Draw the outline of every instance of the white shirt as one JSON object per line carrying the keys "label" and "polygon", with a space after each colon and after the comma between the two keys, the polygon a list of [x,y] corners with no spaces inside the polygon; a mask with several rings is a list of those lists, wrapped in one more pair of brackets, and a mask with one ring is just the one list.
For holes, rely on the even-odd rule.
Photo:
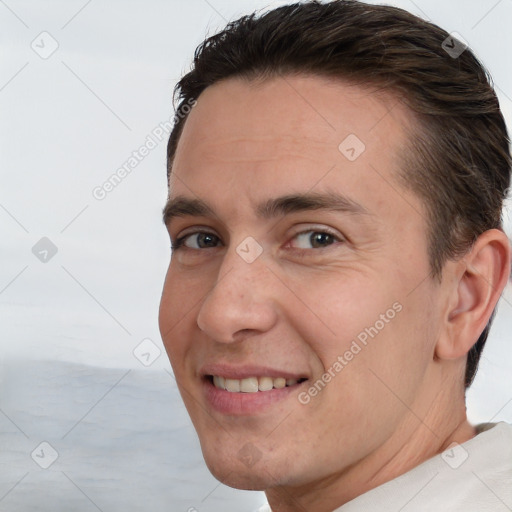
{"label": "white shirt", "polygon": [[484,424],[476,426],[478,434],[472,439],[461,445],[451,446],[441,454],[437,455],[402,475],[371,490],[340,507],[332,512],[502,512],[512,512],[512,426],[504,422],[492,424]]}

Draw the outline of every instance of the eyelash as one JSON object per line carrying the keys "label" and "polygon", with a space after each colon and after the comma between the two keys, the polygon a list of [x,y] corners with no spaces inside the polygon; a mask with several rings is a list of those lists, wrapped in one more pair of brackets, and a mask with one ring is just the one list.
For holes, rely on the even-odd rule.
{"label": "eyelash", "polygon": [[[186,249],[196,251],[205,250],[203,249],[192,249],[185,246],[185,242],[189,237],[200,234],[208,234],[217,237],[220,242],[220,238],[216,235],[208,231],[195,231],[197,232],[192,232],[171,241],[171,250],[176,251],[182,249]],[[308,233],[317,233],[330,235],[334,238],[337,243],[342,243],[346,241],[345,239],[327,229],[323,228],[324,229],[307,229],[299,232],[294,235],[290,240],[296,239],[300,235]],[[311,249],[292,248],[292,250],[299,252],[309,251],[314,250],[318,251],[322,249],[327,249],[331,245],[335,244],[329,244],[329,246],[323,248]]]}
{"label": "eyelash", "polygon": [[[212,233],[204,231],[199,231],[195,232],[189,233],[183,236],[173,240],[171,240],[171,249],[174,251],[184,248],[185,249],[190,249],[184,246],[185,241],[190,237],[194,235],[203,234],[209,234],[213,236],[217,236]],[[197,249],[192,249],[190,250],[195,250]]]}

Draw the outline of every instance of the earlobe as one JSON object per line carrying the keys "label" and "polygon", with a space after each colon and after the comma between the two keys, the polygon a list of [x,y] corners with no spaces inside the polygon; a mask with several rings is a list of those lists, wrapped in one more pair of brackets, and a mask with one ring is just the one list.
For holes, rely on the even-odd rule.
{"label": "earlobe", "polygon": [[511,250],[508,238],[502,230],[493,229],[487,231],[480,235],[470,250],[453,268],[453,286],[450,292],[450,299],[446,319],[445,329],[436,346],[436,356],[440,359],[457,359],[465,356],[477,340],[487,324],[508,280],[510,272],[510,258]]}

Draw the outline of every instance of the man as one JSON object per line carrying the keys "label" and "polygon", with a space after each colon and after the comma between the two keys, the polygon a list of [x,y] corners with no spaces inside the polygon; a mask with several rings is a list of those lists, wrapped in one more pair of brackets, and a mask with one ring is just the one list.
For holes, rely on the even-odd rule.
{"label": "man", "polygon": [[237,20],[198,47],[192,69],[177,85],[180,102],[168,147],[169,199],[163,214],[174,247],[160,308],[160,328],[179,388],[200,440],[207,466],[219,480],[234,488],[265,490],[272,512],[389,511],[495,511],[512,509],[512,427],[504,423],[473,426],[466,420],[465,391],[474,377],[496,303],[507,281],[510,265],[510,243],[501,228],[501,208],[509,182],[511,161],[505,124],[486,74],[470,50],[442,30],[399,9],[350,1],[296,4]]}

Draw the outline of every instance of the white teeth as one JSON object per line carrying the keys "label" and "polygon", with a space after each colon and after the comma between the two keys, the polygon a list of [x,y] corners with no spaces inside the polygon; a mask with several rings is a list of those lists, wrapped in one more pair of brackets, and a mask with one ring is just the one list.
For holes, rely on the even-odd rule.
{"label": "white teeth", "polygon": [[240,380],[234,379],[225,379],[225,389],[230,392],[240,392]]}
{"label": "white teeth", "polygon": [[286,379],[282,378],[278,378],[274,379],[274,388],[279,389],[284,388],[286,385]]}
{"label": "white teeth", "polygon": [[259,391],[268,391],[272,389],[273,387],[273,379],[270,377],[260,377],[259,379],[259,383],[258,387]]}
{"label": "white teeth", "polygon": [[225,379],[222,377],[218,376],[214,376],[213,378],[213,382],[215,386],[215,387],[223,389],[225,389]]}
{"label": "white teeth", "polygon": [[216,388],[222,389],[231,392],[236,392],[251,393],[269,391],[273,389],[281,389],[287,386],[293,386],[299,383],[297,379],[274,378],[266,376],[262,377],[251,377],[243,379],[230,379],[219,376],[213,376],[213,383]]}
{"label": "white teeth", "polygon": [[258,380],[255,376],[250,378],[242,379],[240,382],[240,391],[243,392],[249,393],[258,392]]}

